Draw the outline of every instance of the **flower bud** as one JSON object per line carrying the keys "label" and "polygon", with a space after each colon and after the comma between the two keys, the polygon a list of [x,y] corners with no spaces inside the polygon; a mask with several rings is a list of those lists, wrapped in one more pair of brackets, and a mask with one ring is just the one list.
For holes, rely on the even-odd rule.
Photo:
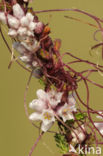
{"label": "flower bud", "polygon": [[8,14],[7,19],[8,17],[8,23],[11,28],[18,29],[19,25],[19,20],[18,20],[14,17],[13,16]]}
{"label": "flower bud", "polygon": [[38,22],[35,29],[35,33],[39,34],[42,33],[43,29],[44,26],[42,22]]}
{"label": "flower bud", "polygon": [[14,6],[13,4],[13,14],[16,18],[21,19],[24,15],[24,11],[23,10],[17,2]]}

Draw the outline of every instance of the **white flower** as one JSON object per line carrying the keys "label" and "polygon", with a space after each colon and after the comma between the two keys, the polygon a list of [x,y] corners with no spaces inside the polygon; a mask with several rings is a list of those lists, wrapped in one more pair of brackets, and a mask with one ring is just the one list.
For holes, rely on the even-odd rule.
{"label": "white flower", "polygon": [[103,136],[103,122],[98,123],[100,122],[95,122],[94,124],[100,132]]}
{"label": "white flower", "polygon": [[[96,118],[103,119],[103,117],[98,115],[99,116],[95,116],[98,117]],[[102,115],[103,115],[103,111],[100,111],[99,114]]]}
{"label": "white flower", "polygon": [[24,16],[24,12],[20,5],[17,3],[14,5],[13,6],[13,14],[16,18],[20,19]]}
{"label": "white flower", "polygon": [[33,21],[34,17],[31,13],[27,13],[26,16],[26,17],[29,21],[29,22]]}
{"label": "white flower", "polygon": [[16,37],[17,35],[17,31],[14,29],[9,29],[8,35],[12,37]]}
{"label": "white flower", "polygon": [[50,102],[50,106],[51,104],[52,108],[55,108],[58,104],[59,102],[60,104],[63,93],[61,92],[56,92],[56,91],[52,89],[52,90],[48,92],[48,98]]}
{"label": "white flower", "polygon": [[74,119],[74,117],[72,113],[72,109],[66,102],[65,105],[60,108],[59,109],[57,112],[57,113],[61,118],[62,116],[63,121],[66,122],[68,120]]}
{"label": "white flower", "polygon": [[20,21],[22,27],[23,26],[24,28],[24,26],[28,26],[30,24],[28,19],[25,15],[24,17],[22,17]]}
{"label": "white flower", "polygon": [[16,32],[21,36],[23,36],[27,34],[27,28],[25,27],[19,27],[18,31]]}
{"label": "white flower", "polygon": [[31,31],[32,31],[36,28],[37,24],[33,22],[30,22],[28,26],[30,30]]}
{"label": "white flower", "polygon": [[42,123],[41,127],[42,131],[46,132],[47,130],[51,128],[51,127],[55,121],[55,119],[53,111],[48,109],[49,110],[43,110],[42,117]]}
{"label": "white flower", "polygon": [[46,109],[45,108],[41,114],[37,112],[32,113],[29,117],[30,120],[36,121],[41,120],[42,121],[41,130],[45,132],[49,129],[50,129],[53,124],[55,120],[55,118],[52,110]]}
{"label": "white flower", "polygon": [[0,12],[0,21],[5,24],[7,24],[7,22],[6,17],[4,12]]}
{"label": "white flower", "polygon": [[[83,128],[80,128],[80,127],[76,129],[74,129],[74,132],[71,132],[73,138],[72,140],[74,143],[80,143],[83,142],[85,139],[86,138],[86,134],[85,134],[85,128],[83,124],[81,127]],[[77,138],[78,135],[78,138]],[[82,129],[84,129],[82,130]],[[84,130],[84,131],[83,130]]]}
{"label": "white flower", "polygon": [[18,20],[14,17],[13,16],[8,14],[7,19],[8,17],[8,23],[11,28],[18,29],[19,27],[19,23],[20,25],[19,21],[20,20]]}
{"label": "white flower", "polygon": [[62,117],[63,121],[66,122],[68,120],[74,119],[74,117],[72,113],[73,112],[77,111],[76,110],[75,105],[76,102],[73,96],[70,95],[68,98],[68,103],[65,103],[64,106],[61,107],[57,110],[57,114],[61,117]]}

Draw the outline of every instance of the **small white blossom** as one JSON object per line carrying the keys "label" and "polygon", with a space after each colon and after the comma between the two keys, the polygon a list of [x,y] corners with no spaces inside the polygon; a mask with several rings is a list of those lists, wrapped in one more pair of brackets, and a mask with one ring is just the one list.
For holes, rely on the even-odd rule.
{"label": "small white blossom", "polygon": [[27,28],[25,27],[19,27],[18,31],[16,32],[21,36],[23,36],[27,34]]}
{"label": "small white blossom", "polygon": [[58,112],[57,112],[60,117],[62,117],[63,121],[66,122],[68,120],[74,119],[74,117],[72,113],[73,110],[66,102],[65,105],[60,108],[59,108]]}
{"label": "small white blossom", "polygon": [[50,129],[53,124],[55,120],[55,118],[52,110],[46,109],[44,109],[41,114],[36,112],[32,113],[29,117],[30,120],[36,121],[41,120],[42,121],[41,130],[45,132]]}
{"label": "small white blossom", "polygon": [[32,31],[36,28],[37,24],[33,22],[30,22],[28,26],[30,30],[31,31]]}
{"label": "small white blossom", "polygon": [[6,17],[4,12],[0,12],[0,21],[5,24],[7,24],[7,22]]}
{"label": "small white blossom", "polygon": [[[71,132],[73,139],[71,140],[75,143],[80,143],[84,141],[86,137],[85,130],[85,129],[84,125],[80,126],[83,128],[78,127],[80,128],[74,129],[74,132]],[[78,135],[78,139],[77,137]],[[83,130],[82,131],[82,129],[83,129]],[[76,137],[76,135],[77,135],[77,136]]]}
{"label": "small white blossom", "polygon": [[34,18],[34,17],[31,13],[27,13],[26,16],[30,23],[31,22],[32,22]]}
{"label": "small white blossom", "polygon": [[60,104],[63,93],[61,92],[57,92],[54,90],[52,90],[48,92],[48,98],[50,102],[50,106],[51,104],[52,108],[55,108],[58,104],[59,102]]}
{"label": "small white blossom", "polygon": [[20,19],[24,16],[24,12],[20,5],[17,3],[14,5],[13,6],[13,14],[16,18]]}
{"label": "small white blossom", "polygon": [[8,35],[12,37],[16,37],[17,35],[17,31],[14,29],[9,29]]}
{"label": "small white blossom", "polygon": [[57,112],[57,113],[61,118],[62,116],[63,121],[66,122],[68,120],[74,119],[74,117],[72,113],[73,112],[77,111],[76,110],[75,105],[76,102],[73,96],[70,95],[68,98],[68,100],[69,102],[64,104],[64,106],[60,107]]}
{"label": "small white blossom", "polygon": [[25,15],[24,17],[22,17],[20,21],[22,27],[23,26],[24,27],[29,25],[30,24],[28,19]]}
{"label": "small white blossom", "polygon": [[18,19],[17,19],[13,16],[8,14],[7,19],[8,17],[8,23],[11,28],[18,29],[19,28],[19,24],[20,24]]}

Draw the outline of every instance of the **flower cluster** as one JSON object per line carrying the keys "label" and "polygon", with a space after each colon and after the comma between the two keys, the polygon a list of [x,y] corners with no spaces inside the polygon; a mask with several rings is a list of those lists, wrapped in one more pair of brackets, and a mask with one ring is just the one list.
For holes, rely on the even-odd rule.
{"label": "flower cluster", "polygon": [[16,37],[18,36],[22,38],[24,36],[34,36],[34,31],[38,31],[38,27],[41,27],[39,26],[43,24],[40,22],[35,22],[34,20],[34,16],[29,12],[26,13],[26,15],[24,11],[18,3],[14,5],[13,5],[12,9],[13,13],[11,16],[11,14],[7,14],[6,16],[5,12],[0,12],[0,21],[3,22],[3,23],[8,25],[9,29],[8,35],[10,35],[12,37]]}
{"label": "flower cluster", "polygon": [[[14,1],[7,0],[0,4],[0,22],[8,27],[8,35],[13,41],[12,45],[12,49],[10,49],[1,28],[0,29],[1,35],[10,52],[12,55],[10,64],[16,59],[18,64],[31,73],[29,80],[27,84],[28,86],[32,76],[34,76],[40,80],[44,85],[44,90],[42,89],[37,90],[37,99],[35,99],[28,105],[34,112],[29,116],[29,120],[34,121],[39,121],[42,133],[40,135],[49,130],[53,125],[55,121],[58,127],[59,132],[55,134],[55,139],[58,147],[62,150],[63,154],[68,152],[68,145],[72,144],[77,148],[79,143],[83,147],[86,143],[96,141],[97,145],[99,142],[96,137],[96,134],[93,128],[102,136],[103,136],[103,122],[94,122],[91,116],[91,113],[96,114],[98,119],[103,119],[103,111],[96,111],[92,109],[89,105],[89,89],[88,82],[101,88],[103,88],[103,86],[89,79],[89,75],[94,72],[103,72],[103,66],[94,63],[87,60],[83,60],[75,56],[68,52],[62,55],[60,53],[61,41],[60,39],[56,39],[53,41],[49,34],[51,33],[49,26],[40,21],[39,20],[32,8],[28,8],[29,0],[21,0],[17,3]],[[87,70],[84,70],[80,72],[70,66],[73,64],[76,63],[81,63],[83,62],[92,67],[94,67]],[[86,100],[82,100],[78,92],[79,82],[84,82],[86,90],[87,96]],[[76,11],[86,15],[94,19],[98,22],[100,32],[102,27],[100,23],[102,20],[83,11],[77,9],[73,9],[73,11]],[[64,55],[68,55],[74,59],[72,62],[64,63],[62,59]],[[80,103],[87,109],[82,111],[82,107],[76,107],[76,103]],[[14,54],[14,48],[20,55],[16,58]],[[101,42],[92,48],[93,49],[99,46],[103,45]],[[86,131],[88,126],[92,132],[92,133]],[[25,111],[27,111],[27,107],[24,99]],[[95,25],[84,22],[87,24],[92,26],[96,26]],[[22,61],[24,63],[23,65],[18,61]],[[28,87],[27,85],[26,90],[27,94]],[[58,11],[64,11],[59,9]],[[31,156],[31,150],[29,156]],[[92,141],[92,136],[94,140]],[[36,143],[38,142],[39,138]]]}
{"label": "flower cluster", "polygon": [[40,45],[38,41],[35,36],[35,34],[38,34],[42,32],[43,28],[43,23],[38,21],[39,20],[35,20],[35,16],[31,14],[33,13],[27,12],[25,14],[25,12],[21,6],[17,3],[13,5],[12,9],[12,13],[10,14],[5,14],[5,12],[1,11],[0,12],[0,21],[8,26],[8,34],[11,38],[15,38],[15,40],[18,40],[13,43],[13,48],[17,51],[18,51],[21,56],[18,58],[26,64],[26,67],[31,67],[33,68],[38,67],[38,64],[36,60],[35,59],[34,53],[38,50],[40,49]]}
{"label": "flower cluster", "polygon": [[41,89],[40,89],[37,91],[37,95],[38,99],[33,100],[29,105],[29,107],[35,110],[37,112],[32,113],[29,117],[30,120],[35,120],[33,121],[40,120],[42,121],[42,125],[41,127],[42,131],[46,132],[53,124],[55,120],[55,114],[56,114],[63,119],[64,122],[68,121],[66,120],[74,119],[74,117],[72,113],[73,112],[77,111],[76,110],[75,106],[76,102],[73,96],[71,94],[68,98],[68,103],[66,103],[62,106],[60,106],[61,101],[63,94],[62,92],[56,92],[55,90],[51,90],[48,92],[46,92]]}

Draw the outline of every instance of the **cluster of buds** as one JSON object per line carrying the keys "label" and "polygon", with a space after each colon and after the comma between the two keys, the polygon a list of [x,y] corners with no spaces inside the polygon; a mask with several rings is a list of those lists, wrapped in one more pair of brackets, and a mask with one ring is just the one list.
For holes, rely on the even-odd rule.
{"label": "cluster of buds", "polygon": [[36,52],[41,48],[40,43],[38,36],[39,35],[43,32],[44,26],[44,24],[37,19],[32,13],[25,11],[26,10],[22,7],[17,3],[12,6],[12,11],[9,13],[5,13],[4,11],[0,11],[0,22],[7,25],[8,27],[8,34],[13,40],[14,38],[13,47],[19,53],[20,56],[18,58],[27,65],[25,66],[30,68],[35,69],[34,72],[34,76],[39,77],[41,77],[42,74],[41,69],[38,68],[38,62],[35,56],[35,52]]}
{"label": "cluster of buds", "polygon": [[61,102],[63,94],[62,92],[57,92],[54,90],[53,89],[48,92],[46,92],[41,89],[40,88],[37,92],[37,95],[38,99],[33,100],[29,105],[29,107],[35,110],[37,112],[32,113],[29,117],[29,119],[34,121],[39,120],[41,120],[42,121],[41,130],[45,132],[50,129],[53,124],[55,121],[55,114],[59,116],[58,117],[62,118],[65,123],[68,120],[74,119],[73,112],[77,112],[76,111],[75,105],[76,103],[75,99],[71,94],[68,98],[67,104],[66,102],[62,107]]}

